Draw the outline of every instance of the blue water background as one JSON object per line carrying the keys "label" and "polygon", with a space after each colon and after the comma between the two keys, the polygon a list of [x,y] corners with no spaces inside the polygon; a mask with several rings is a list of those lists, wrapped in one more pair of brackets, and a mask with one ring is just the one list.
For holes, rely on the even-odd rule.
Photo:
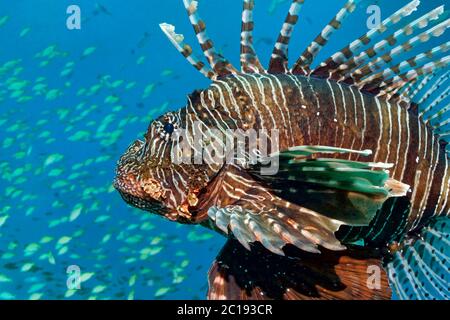
{"label": "blue water background", "polygon": [[[202,228],[178,225],[144,212],[128,207],[111,187],[116,161],[131,142],[142,136],[152,118],[168,110],[174,110],[184,105],[188,92],[208,86],[209,81],[192,68],[172,46],[159,29],[159,22],[173,23],[200,55],[194,35],[181,0],[154,1],[82,0],[0,0],[0,16],[10,17],[0,29],[0,66],[12,60],[21,59],[0,75],[0,298],[41,299],[153,299],[204,299],[207,288],[207,271],[225,241],[222,237]],[[239,66],[239,45],[241,1],[200,0],[200,12],[217,47],[235,66]],[[305,2],[289,49],[292,62],[341,7],[345,1],[324,0]],[[267,65],[273,45],[291,1],[257,1],[255,16],[255,46],[263,64]],[[365,8],[376,1],[367,1],[348,21],[320,54],[318,59],[327,57],[367,30]],[[67,30],[66,25],[66,8],[72,4],[80,5],[83,21],[81,30]],[[70,264],[79,266],[84,277],[79,290],[68,290],[66,269]],[[20,103],[9,87],[12,78],[27,81],[23,91],[15,94],[31,97]],[[384,18],[408,1],[378,1]],[[426,0],[421,7],[421,13],[442,4],[442,0]],[[54,58],[35,56],[52,45]],[[33,91],[39,77],[47,87],[39,92]],[[46,165],[51,154],[57,154],[58,161]],[[110,14],[98,13],[98,3],[104,6]],[[89,47],[96,47],[92,54],[82,56]],[[125,81],[115,88],[110,85],[119,79]],[[125,85],[136,81],[135,87],[126,90]],[[53,89],[57,89],[55,98],[46,94]],[[24,28],[30,28],[28,33],[19,37]],[[70,213],[80,208],[79,216]],[[68,68],[67,75],[60,74]]]}

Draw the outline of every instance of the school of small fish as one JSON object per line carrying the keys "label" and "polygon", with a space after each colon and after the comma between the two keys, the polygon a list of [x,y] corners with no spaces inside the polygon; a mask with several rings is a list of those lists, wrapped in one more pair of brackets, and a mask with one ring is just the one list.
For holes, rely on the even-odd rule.
{"label": "school of small fish", "polygon": [[[160,73],[161,83],[143,83],[110,75],[83,74],[83,82],[74,79],[78,66],[97,54],[96,46],[80,48],[79,52],[68,52],[56,44],[46,45],[33,56],[26,56],[0,61],[0,299],[147,299],[180,298],[203,299],[207,288],[206,275],[209,265],[192,263],[196,255],[188,250],[194,241],[198,255],[209,255],[208,262],[215,256],[225,240],[204,228],[171,224],[160,218],[126,206],[112,186],[115,162],[131,140],[123,137],[126,132],[144,131],[152,118],[166,111],[168,103],[153,107],[149,97],[154,96],[167,79],[174,76],[174,70],[164,70]],[[66,270],[69,265],[80,266],[81,289],[68,288]],[[16,30],[17,41],[25,41],[33,32],[31,26]],[[135,67],[149,63],[150,57],[141,55],[132,57]],[[143,108],[148,114],[144,117],[137,116],[129,97],[136,97],[136,108]],[[0,19],[0,36],[6,36],[2,29],[11,18],[3,15]],[[48,66],[58,67],[59,72],[47,71]],[[203,281],[204,286],[198,289],[198,281]]]}

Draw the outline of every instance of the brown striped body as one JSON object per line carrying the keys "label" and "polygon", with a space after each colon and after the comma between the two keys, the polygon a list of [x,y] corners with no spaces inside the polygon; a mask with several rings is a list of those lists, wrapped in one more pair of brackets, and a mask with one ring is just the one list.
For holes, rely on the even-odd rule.
{"label": "brown striped body", "polygon": [[[449,121],[442,119],[450,110],[446,100],[450,91],[441,89],[449,77],[448,72],[439,74],[450,62],[450,56],[443,56],[450,46],[449,41],[409,57],[413,49],[443,35],[450,23],[443,5],[415,19],[403,20],[417,10],[420,0],[411,1],[322,62],[315,58],[361,1],[348,0],[290,67],[288,61],[288,46],[304,0],[293,0],[277,38],[267,70],[260,62],[253,45],[253,18],[254,0],[243,0],[240,47],[240,72],[216,49],[199,14],[197,0],[182,0],[208,65],[198,58],[173,25],[162,23],[160,27],[174,46],[190,64],[213,82],[207,89],[194,91],[183,108],[160,116],[151,122],[144,141],[136,140],[120,159],[114,184],[127,203],[181,223],[201,224],[230,238],[210,270],[208,298],[219,299],[387,299],[391,296],[390,286],[400,298],[449,298],[444,272],[449,271],[445,253],[448,246],[448,219],[431,219],[438,216],[447,216],[449,209],[450,173],[445,145],[450,134]],[[386,267],[387,272],[375,277],[382,280],[377,289],[370,286],[368,275],[372,267]],[[261,169],[267,159],[280,170],[267,175]],[[246,137],[228,149],[228,141],[242,137],[242,131]],[[264,149],[269,132],[269,150]]]}
{"label": "brown striped body", "polygon": [[[361,150],[368,149],[373,151],[373,156],[349,155],[350,160],[394,163],[389,176],[411,186],[411,191],[407,195],[411,205],[406,232],[420,228],[431,216],[447,214],[450,205],[448,201],[449,175],[447,155],[443,147],[431,130],[414,114],[398,104],[391,104],[370,95],[362,93],[355,87],[324,80],[291,75],[254,75],[229,76],[217,82],[206,91],[212,90],[215,99],[207,99],[208,94],[204,94],[204,107],[225,108],[227,113],[236,118],[238,125],[244,128],[265,129],[276,128],[280,130],[280,149],[301,145],[322,145]],[[236,108],[243,114],[248,114],[244,119],[237,118]]]}

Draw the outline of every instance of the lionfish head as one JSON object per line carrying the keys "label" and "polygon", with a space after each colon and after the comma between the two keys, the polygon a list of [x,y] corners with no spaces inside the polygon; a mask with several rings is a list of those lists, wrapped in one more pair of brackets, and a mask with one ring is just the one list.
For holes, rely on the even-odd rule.
{"label": "lionfish head", "polygon": [[118,162],[114,186],[120,193],[123,199],[129,204],[135,207],[161,215],[173,221],[184,223],[198,223],[200,218],[197,214],[199,205],[204,195],[207,184],[210,179],[206,166],[173,161],[175,150],[179,150],[176,145],[181,142],[175,137],[182,126],[179,113],[168,112],[151,123],[145,136],[145,141],[137,140],[130,145]]}

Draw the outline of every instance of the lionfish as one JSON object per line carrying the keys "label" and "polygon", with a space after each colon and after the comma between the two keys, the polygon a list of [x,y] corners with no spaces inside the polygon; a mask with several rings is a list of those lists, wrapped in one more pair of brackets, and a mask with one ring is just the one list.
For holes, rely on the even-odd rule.
{"label": "lionfish", "polygon": [[[448,70],[449,56],[443,56],[449,47],[449,41],[423,51],[419,47],[440,38],[450,25],[443,5],[415,19],[411,18],[421,1],[415,0],[410,2],[364,34],[313,68],[316,56],[361,1],[349,0],[305,50],[292,67],[288,67],[288,45],[304,0],[293,0],[275,44],[268,68],[264,68],[256,55],[252,38],[254,0],[243,0],[239,71],[216,50],[199,15],[197,1],[182,0],[208,65],[201,61],[172,25],[164,23],[159,26],[175,47],[195,68],[212,81],[208,89],[195,91],[188,96],[186,106],[175,112],[169,112],[152,121],[143,141],[135,141],[119,160],[114,185],[128,204],[184,224],[200,224],[227,237],[227,242],[210,268],[208,299],[389,299],[394,296],[401,299],[449,299],[449,207],[450,175],[447,144],[450,136]],[[224,132],[231,129],[279,130],[278,150],[274,150],[265,158],[278,159],[279,169],[274,175],[261,175],[262,160],[251,163],[175,163],[171,155],[179,143],[174,134],[183,128],[190,133],[197,122],[203,130],[214,128]]]}

